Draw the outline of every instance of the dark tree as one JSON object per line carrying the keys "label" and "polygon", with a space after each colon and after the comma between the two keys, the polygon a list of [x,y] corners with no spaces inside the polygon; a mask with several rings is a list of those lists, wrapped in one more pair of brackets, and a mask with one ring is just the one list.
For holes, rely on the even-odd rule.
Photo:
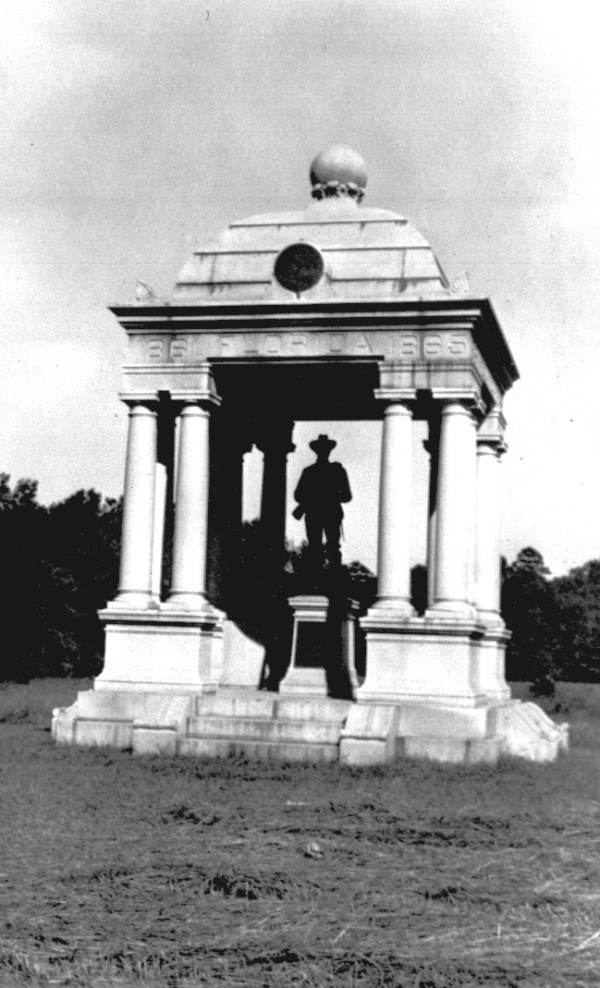
{"label": "dark tree", "polygon": [[58,571],[64,575],[65,599],[69,600],[69,614],[57,612],[54,623],[58,634],[64,638],[65,644],[72,642],[74,646],[70,651],[73,658],[72,672],[81,675],[96,674],[100,670],[103,651],[103,631],[96,613],[115,595],[117,589],[122,509],[120,501],[105,499],[94,490],[81,490],[48,509],[46,553]]}
{"label": "dark tree", "polygon": [[0,542],[3,554],[3,566],[0,572],[0,607],[2,615],[2,631],[1,678],[26,681],[34,669],[39,667],[45,643],[45,623],[41,603],[48,595],[53,582],[52,568],[40,554],[40,546],[44,543],[46,512],[37,502],[37,484],[30,480],[19,480],[12,489],[8,474],[0,474]]}
{"label": "dark tree", "polygon": [[512,635],[507,651],[507,679],[532,681],[541,685],[553,682],[557,674],[554,658],[556,640],[555,625],[556,597],[554,589],[548,579],[549,572],[540,553],[532,547],[527,547],[519,552],[514,562],[506,568],[502,589],[502,614]]}
{"label": "dark tree", "polygon": [[596,682],[600,681],[600,560],[591,560],[581,566],[571,569],[567,575],[554,579],[553,584],[559,606],[557,644],[557,658],[563,679]]}
{"label": "dark tree", "polygon": [[37,483],[22,479],[11,489],[9,477],[3,473],[0,477],[0,538],[3,549],[4,565],[0,578],[0,607],[4,641],[0,663],[0,678],[25,681],[33,676],[54,675],[85,675],[99,671],[103,648],[102,631],[96,612],[116,592],[121,514],[120,502],[102,499],[95,491],[81,491],[48,509],[37,503]]}
{"label": "dark tree", "polygon": [[566,575],[552,579],[540,553],[530,547],[522,550],[514,562],[505,568],[502,592],[503,615],[513,636],[507,651],[507,678],[532,680],[534,692],[551,692],[553,683],[558,680],[600,682],[600,560],[593,560],[573,569]]}

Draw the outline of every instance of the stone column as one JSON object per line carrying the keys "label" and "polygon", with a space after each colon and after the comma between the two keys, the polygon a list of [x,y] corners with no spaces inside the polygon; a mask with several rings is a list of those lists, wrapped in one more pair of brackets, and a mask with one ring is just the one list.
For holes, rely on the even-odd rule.
{"label": "stone column", "polygon": [[501,435],[482,430],[477,440],[477,511],[475,573],[475,601],[478,611],[478,617],[487,627],[500,629],[505,626],[500,614],[500,460],[506,448]]}
{"label": "stone column", "polygon": [[152,607],[152,573],[155,497],[155,481],[157,446],[157,413],[153,404],[139,404],[130,406],[125,476],[119,591],[115,603],[119,606],[127,606],[134,609]]}
{"label": "stone column", "polygon": [[170,402],[162,399],[158,407],[157,457],[155,481],[155,498],[152,577],[152,592],[156,601],[160,602],[163,576],[165,540],[170,535],[169,530],[172,526],[173,460],[174,419]]}
{"label": "stone column", "polygon": [[385,609],[397,616],[406,617],[414,613],[410,601],[410,541],[411,525],[410,521],[412,458],[412,411],[405,403],[394,402],[385,406],[383,422],[380,477],[378,542],[378,594],[374,609],[378,611]]}
{"label": "stone column", "polygon": [[223,473],[223,486],[225,490],[222,506],[222,515],[223,549],[222,553],[223,583],[225,594],[230,597],[235,584],[236,572],[239,568],[240,545],[242,533],[243,511],[243,487],[244,457],[252,448],[251,442],[243,436],[235,436],[229,458]]}
{"label": "stone column", "polygon": [[475,421],[475,455],[470,457],[470,473],[465,476],[464,480],[466,501],[469,503],[465,505],[470,520],[467,538],[468,553],[467,562],[467,574],[468,602],[476,613],[476,560],[477,514],[478,507],[477,498],[477,455],[476,451],[477,423]]}
{"label": "stone column", "polygon": [[171,589],[167,603],[169,608],[199,611],[211,610],[206,594],[207,525],[209,486],[209,411],[196,401],[184,405],[180,414],[178,462],[175,501],[175,511]]}
{"label": "stone column", "polygon": [[231,608],[231,585],[235,580],[235,573],[239,559],[242,524],[243,468],[244,456],[252,447],[246,436],[244,426],[233,417],[224,418],[222,413],[211,418],[210,480],[208,536],[208,570],[207,574],[209,598],[219,608],[229,612]]}
{"label": "stone column", "polygon": [[434,599],[426,615],[433,619],[451,619],[472,620],[476,613],[470,602],[470,576],[472,568],[474,527],[476,444],[476,421],[469,407],[457,400],[445,404],[442,411],[438,477]]}
{"label": "stone column", "polygon": [[261,499],[261,524],[264,536],[272,547],[275,553],[283,552],[286,526],[287,457],[296,448],[291,441],[294,423],[286,418],[273,424],[263,426],[257,446],[263,453],[263,475]]}
{"label": "stone column", "polygon": [[429,468],[428,503],[427,538],[427,606],[431,606],[434,599],[437,516],[437,497],[439,453],[440,429],[441,425],[439,415],[435,412],[429,422],[429,437],[423,444],[425,449],[429,454],[430,463]]}
{"label": "stone column", "polygon": [[152,596],[156,602],[160,602],[161,592],[163,556],[163,550],[165,523],[167,480],[167,472],[165,464],[158,462],[156,466],[155,477],[155,505],[153,539],[152,566]]}

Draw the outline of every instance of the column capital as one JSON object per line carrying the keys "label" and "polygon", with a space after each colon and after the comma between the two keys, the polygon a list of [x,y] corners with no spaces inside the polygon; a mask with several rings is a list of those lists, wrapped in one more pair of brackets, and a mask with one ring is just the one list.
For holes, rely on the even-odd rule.
{"label": "column capital", "polygon": [[221,400],[217,394],[210,396],[195,396],[187,398],[172,396],[174,410],[176,415],[187,414],[190,409],[196,409],[206,414],[211,414],[220,406]]}
{"label": "column capital", "polygon": [[492,451],[499,456],[506,452],[507,448],[504,438],[504,433],[506,426],[506,421],[501,409],[495,408],[490,411],[479,427],[477,434],[477,444],[478,452],[484,453],[486,449]]}
{"label": "column capital", "polygon": [[508,447],[502,437],[477,436],[477,456],[480,457],[487,455],[499,458],[503,456],[507,451]]}
{"label": "column capital", "polygon": [[469,412],[476,420],[481,421],[484,417],[486,412],[486,408],[479,391],[474,390],[467,393],[461,389],[460,391],[452,389],[438,388],[432,388],[432,396],[435,402],[440,404],[442,415],[449,405],[459,405]]}
{"label": "column capital", "polygon": [[135,415],[143,416],[144,415],[149,415],[156,416],[159,408],[159,403],[158,398],[156,400],[148,399],[139,400],[131,399],[122,399],[128,408],[130,416]]}
{"label": "column capital", "polygon": [[440,421],[453,416],[463,417],[467,417],[473,422],[475,426],[481,421],[484,411],[483,403],[468,398],[460,397],[446,397],[438,400],[440,408]]}
{"label": "column capital", "polygon": [[192,400],[178,403],[177,414],[181,416],[184,415],[187,417],[210,417],[211,406],[203,401],[201,400]]}
{"label": "column capital", "polygon": [[383,414],[385,417],[396,416],[407,416],[412,418],[414,413],[414,407],[413,403],[407,400],[394,400],[385,402],[383,410]]}
{"label": "column capital", "polygon": [[397,405],[411,406],[415,403],[417,395],[416,389],[412,388],[404,388],[385,387],[374,389],[373,393],[376,400],[381,403],[386,407]]}
{"label": "column capital", "polygon": [[291,440],[295,423],[293,419],[284,418],[271,422],[258,424],[257,429],[257,435],[255,439],[255,445],[263,454],[283,452],[287,455],[296,449],[295,444]]}

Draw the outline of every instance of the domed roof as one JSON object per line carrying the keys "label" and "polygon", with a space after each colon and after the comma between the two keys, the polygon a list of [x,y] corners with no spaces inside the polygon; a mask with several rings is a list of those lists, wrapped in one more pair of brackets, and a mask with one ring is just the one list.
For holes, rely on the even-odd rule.
{"label": "domed roof", "polygon": [[212,246],[199,247],[185,265],[174,288],[173,299],[178,302],[206,302],[283,301],[300,298],[310,302],[359,299],[428,298],[449,296],[448,282],[427,241],[407,220],[391,211],[360,206],[367,180],[366,166],[360,155],[343,145],[337,145],[317,155],[310,166],[313,203],[304,210],[257,215],[232,223]]}

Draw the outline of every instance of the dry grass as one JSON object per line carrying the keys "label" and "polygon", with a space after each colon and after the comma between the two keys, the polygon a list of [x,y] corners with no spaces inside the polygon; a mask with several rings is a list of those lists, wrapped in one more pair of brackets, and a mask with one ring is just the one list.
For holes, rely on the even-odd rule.
{"label": "dry grass", "polygon": [[0,731],[2,750],[2,847],[8,851],[0,879],[0,985],[178,988],[197,986],[307,986],[445,988],[452,986],[595,986],[600,958],[600,781],[596,754],[600,738],[599,691],[581,690],[574,713],[574,744],[570,757],[547,767],[507,761],[495,769],[464,769],[406,762],[376,771],[264,765],[240,761],[206,762],[182,759],[137,759],[117,752],[54,748],[42,704],[66,703],[65,684],[46,683],[0,690]]}

